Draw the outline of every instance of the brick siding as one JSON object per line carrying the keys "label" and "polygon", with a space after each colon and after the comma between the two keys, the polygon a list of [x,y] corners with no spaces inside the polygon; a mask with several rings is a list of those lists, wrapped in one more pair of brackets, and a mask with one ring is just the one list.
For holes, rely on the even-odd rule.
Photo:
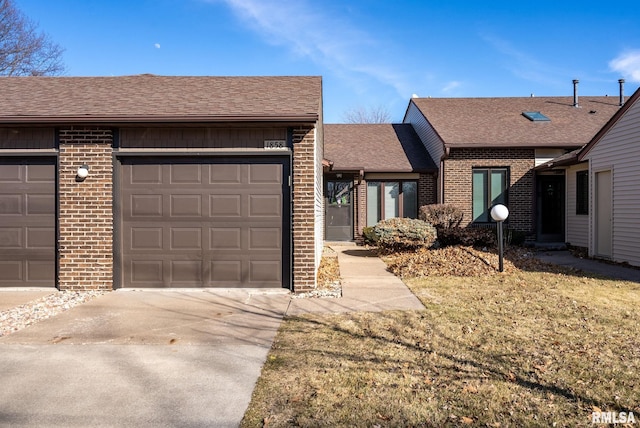
{"label": "brick siding", "polygon": [[[59,130],[59,262],[58,285],[61,290],[77,290],[98,289],[111,290],[113,286],[113,175],[112,152],[113,134],[110,129],[91,127],[70,127]],[[77,168],[83,164],[89,165],[89,176],[83,181],[76,181]]]}
{"label": "brick siding", "polygon": [[513,229],[530,233],[533,229],[533,214],[532,209],[534,197],[534,178],[535,154],[534,149],[523,149],[515,148],[493,149],[485,148],[481,149],[451,149],[449,157],[444,161],[444,203],[457,206],[464,211],[463,227],[472,223],[472,167],[508,167],[510,180],[508,192],[508,204],[510,212],[508,220],[508,226]]}
{"label": "brick siding", "polygon": [[315,143],[314,128],[306,127],[300,127],[293,130],[293,160],[292,175],[293,197],[292,217],[293,241],[293,282],[294,292],[300,293],[316,289],[315,248],[315,172],[314,167],[315,153],[314,149]]}

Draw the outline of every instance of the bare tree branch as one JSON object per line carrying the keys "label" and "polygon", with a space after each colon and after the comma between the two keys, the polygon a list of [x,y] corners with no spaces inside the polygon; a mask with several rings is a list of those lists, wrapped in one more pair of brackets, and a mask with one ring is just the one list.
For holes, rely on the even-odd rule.
{"label": "bare tree branch", "polygon": [[59,75],[65,73],[65,67],[62,61],[63,48],[52,42],[46,34],[38,32],[35,24],[16,8],[12,0],[0,0],[0,76]]}
{"label": "bare tree branch", "polygon": [[379,106],[368,109],[361,106],[347,111],[343,116],[344,123],[351,123],[356,124],[360,123],[365,124],[375,124],[390,123],[391,119],[391,116],[389,112],[385,107]]}

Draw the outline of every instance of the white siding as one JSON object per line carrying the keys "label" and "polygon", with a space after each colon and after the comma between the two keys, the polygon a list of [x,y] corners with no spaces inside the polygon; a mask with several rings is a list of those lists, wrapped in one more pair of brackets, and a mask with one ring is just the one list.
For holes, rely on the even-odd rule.
{"label": "white siding", "polygon": [[584,171],[588,170],[588,163],[582,163],[566,169],[566,209],[566,242],[574,246],[578,246],[588,248],[589,244],[589,215],[576,215],[576,173],[580,171]]}
{"label": "white siding", "polygon": [[538,166],[554,159],[566,153],[566,150],[562,149],[552,149],[546,148],[544,149],[535,149],[535,166]]}
{"label": "white siding", "polygon": [[[633,265],[640,266],[640,103],[636,101],[592,149],[587,155],[590,162],[590,213],[594,213],[593,208],[594,201],[593,192],[594,174],[599,171],[612,170],[613,191],[612,198],[613,202],[612,213],[613,222],[612,227],[613,240],[612,257],[614,261],[625,261]],[[591,232],[593,237],[594,229],[593,214],[590,214]],[[593,239],[590,238],[590,252],[593,252]]]}
{"label": "white siding", "polygon": [[315,189],[315,222],[314,226],[315,242],[315,267],[314,271],[317,280],[317,272],[320,264],[324,242],[324,209],[323,186],[323,174],[322,161],[324,153],[324,144],[322,128],[320,123],[317,123],[314,130],[315,136],[315,143],[314,147],[315,153],[314,161],[315,175],[315,181],[314,185]]}

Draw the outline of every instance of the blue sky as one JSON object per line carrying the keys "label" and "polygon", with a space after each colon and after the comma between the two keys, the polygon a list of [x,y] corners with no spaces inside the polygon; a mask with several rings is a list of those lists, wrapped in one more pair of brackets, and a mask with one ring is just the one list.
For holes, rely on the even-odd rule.
{"label": "blue sky", "polygon": [[438,97],[551,96],[572,94],[572,79],[580,79],[579,95],[618,95],[618,78],[626,78],[625,92],[628,96],[640,86],[640,2],[625,0],[612,3],[602,1],[540,0],[533,2],[489,0],[482,2],[433,0],[160,0],[14,0],[17,6],[57,43],[65,49],[64,58],[70,76],[105,76],[150,73],[164,75],[319,75],[323,77],[325,123],[343,122],[346,111],[361,108],[383,108],[389,112],[393,121],[401,121],[411,95]]}

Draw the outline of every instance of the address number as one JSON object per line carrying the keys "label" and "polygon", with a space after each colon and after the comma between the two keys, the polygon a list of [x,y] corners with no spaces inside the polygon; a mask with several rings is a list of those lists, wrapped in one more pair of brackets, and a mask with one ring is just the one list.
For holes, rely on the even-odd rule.
{"label": "address number", "polygon": [[286,140],[264,140],[264,149],[287,149]]}

